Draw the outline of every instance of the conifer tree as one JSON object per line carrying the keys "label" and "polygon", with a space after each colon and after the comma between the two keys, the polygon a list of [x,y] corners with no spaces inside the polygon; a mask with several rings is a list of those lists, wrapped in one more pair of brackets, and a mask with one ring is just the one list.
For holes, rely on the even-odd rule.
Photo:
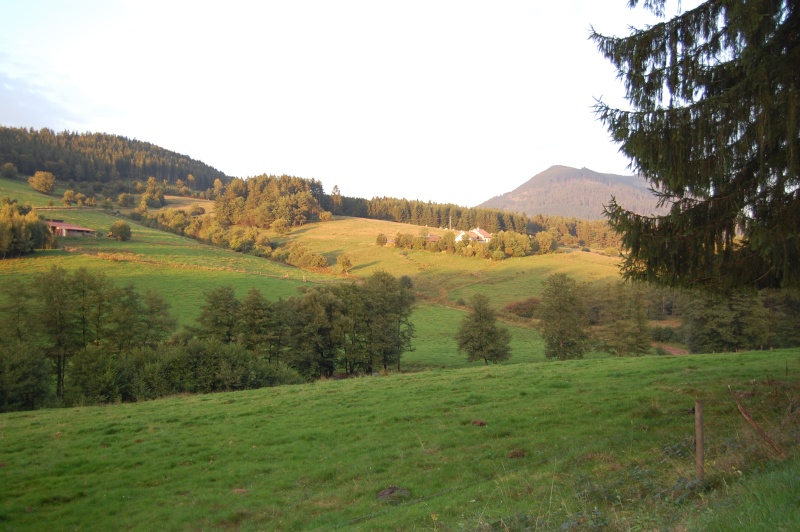
{"label": "conifer tree", "polygon": [[[594,110],[631,161],[631,168],[645,176],[671,211],[665,216],[647,217],[634,214],[612,199],[605,212],[612,226],[620,233],[627,252],[623,267],[625,278],[655,281],[672,286],[704,286],[710,288],[800,286],[800,85],[800,5],[794,0],[710,0],[669,20],[619,38],[591,33],[601,53],[615,65],[632,109],[616,109],[599,100]],[[644,7],[663,17],[665,0],[643,0]],[[640,0],[629,0],[629,7],[635,7]]]}

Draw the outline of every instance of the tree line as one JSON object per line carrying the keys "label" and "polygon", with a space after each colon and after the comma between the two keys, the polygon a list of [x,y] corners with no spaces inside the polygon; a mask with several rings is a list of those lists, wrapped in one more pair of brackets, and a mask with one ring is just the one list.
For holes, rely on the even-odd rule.
{"label": "tree line", "polygon": [[0,345],[0,411],[52,406],[139,401],[181,393],[201,393],[246,389],[300,382],[337,373],[367,373],[399,366],[402,354],[410,349],[415,330],[409,319],[414,300],[410,280],[379,272],[359,284],[310,287],[298,296],[275,302],[268,301],[256,288],[239,300],[230,286],[207,291],[196,324],[175,332],[176,323],[165,300],[153,291],[140,292],[131,285],[118,287],[101,272],[93,273],[83,268],[70,272],[56,266],[34,277],[33,282],[3,286],[3,303],[0,307],[0,332],[5,340]]}
{"label": "tree line", "polygon": [[322,206],[333,214],[383,220],[422,226],[444,228],[459,231],[466,231],[479,227],[491,233],[505,232],[532,235],[544,232],[549,233],[559,245],[603,248],[618,247],[620,240],[605,220],[592,221],[560,216],[551,216],[538,214],[531,217],[523,214],[485,208],[470,207],[385,197],[369,199],[356,198],[341,196],[335,186],[335,191],[323,198]]}
{"label": "tree line", "polygon": [[216,179],[226,182],[230,180],[224,173],[190,157],[170,151],[150,143],[120,136],[100,133],[55,132],[46,128],[38,130],[22,128],[0,127],[0,163],[12,163],[22,174],[32,175],[37,171],[51,172],[59,181],[108,183],[119,180],[146,180],[149,176],[172,183],[191,175],[195,181],[195,189],[202,190],[211,187]]}
{"label": "tree line", "polygon": [[[800,295],[787,290],[743,291],[720,293],[676,290],[639,283],[616,283],[606,286],[592,286],[579,282],[564,274],[555,274],[544,281],[541,297],[506,305],[505,312],[526,319],[533,318],[538,320],[545,344],[546,358],[568,359],[581,358],[590,350],[606,352],[615,356],[642,355],[658,351],[652,344],[675,342],[685,344],[691,353],[728,352],[793,347],[800,346]],[[680,321],[680,326],[650,326],[651,320],[671,319]]]}

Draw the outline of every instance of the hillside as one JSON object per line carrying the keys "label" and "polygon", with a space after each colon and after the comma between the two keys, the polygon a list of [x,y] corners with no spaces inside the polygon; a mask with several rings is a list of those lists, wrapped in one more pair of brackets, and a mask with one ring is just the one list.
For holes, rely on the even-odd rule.
{"label": "hillside", "polygon": [[[293,240],[324,255],[331,264],[344,251],[353,259],[352,274],[310,272],[148,228],[131,221],[133,241],[75,237],[60,239],[61,249],[39,251],[24,258],[0,261],[0,280],[18,282],[55,266],[104,272],[116,283],[154,289],[169,301],[181,325],[193,324],[209,288],[231,285],[239,297],[255,286],[271,300],[294,296],[304,287],[355,280],[380,270],[411,277],[420,300],[411,318],[417,328],[414,349],[403,357],[403,374],[205,395],[189,395],[132,404],[2,414],[0,523],[13,529],[37,528],[44,522],[58,522],[63,528],[107,528],[123,523],[132,529],[444,529],[701,529],[734,506],[737,524],[793,529],[800,520],[796,503],[797,461],[774,462],[769,450],[740,416],[728,390],[745,390],[740,400],[788,453],[796,453],[798,350],[672,357],[613,358],[595,353],[577,362],[545,361],[541,334],[526,322],[510,323],[513,359],[490,368],[470,363],[456,350],[453,335],[464,315],[458,301],[480,292],[499,305],[537,295],[549,273],[566,273],[598,285],[617,278],[617,259],[597,253],[571,252],[492,261],[375,245],[377,233],[419,232],[419,226],[337,216],[330,222],[307,223],[274,240]],[[707,420],[707,483],[693,484],[692,417],[687,414],[696,398],[705,401]],[[104,233],[117,218],[112,212],[87,208],[54,208],[48,214]],[[14,196],[41,208],[51,200],[20,181],[0,180],[0,196]],[[393,486],[400,490],[395,501],[378,495]],[[760,494],[748,507],[749,492]]]}
{"label": "hillside", "polygon": [[58,180],[63,181],[106,183],[113,180],[146,180],[150,176],[173,183],[180,179],[186,181],[189,174],[193,176],[192,188],[202,191],[212,186],[216,178],[224,182],[231,180],[224,173],[202,162],[189,157],[140,140],[102,133],[55,132],[45,128],[38,130],[0,126],[0,163],[12,163],[23,175],[31,175],[38,171],[52,172]]}
{"label": "hillside", "polygon": [[493,198],[482,203],[478,207],[498,209],[534,216],[538,214],[556,216],[572,217],[591,220],[602,219],[603,206],[614,196],[620,205],[639,214],[664,213],[666,209],[656,209],[657,200],[649,189],[646,181],[640,177],[601,173],[585,168],[579,169],[563,166],[552,166],[512,191]]}
{"label": "hillside", "polygon": [[[628,530],[637,529],[792,530],[798,525],[797,461],[774,462],[769,449],[740,415],[728,389],[751,391],[741,402],[789,454],[797,451],[797,418],[785,404],[797,405],[799,354],[797,349],[760,353],[611,359],[485,367],[355,379],[228,393],[185,396],[133,404],[3,414],[0,465],[0,523],[9,530],[40,529],[44,523],[58,523],[59,529],[125,529],[214,530]],[[706,425],[706,483],[694,484],[694,417],[687,414],[696,399],[704,400]],[[389,486],[404,490],[387,497]]]}

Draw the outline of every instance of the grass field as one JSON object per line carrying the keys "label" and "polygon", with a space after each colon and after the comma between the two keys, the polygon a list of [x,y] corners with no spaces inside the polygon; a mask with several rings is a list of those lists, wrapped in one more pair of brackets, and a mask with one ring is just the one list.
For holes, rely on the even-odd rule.
{"label": "grass field", "polygon": [[[402,374],[224,394],[179,397],[146,403],[0,414],[0,529],[191,529],[284,530],[317,529],[409,530],[630,529],[795,530],[800,524],[797,448],[800,350],[720,355],[674,356],[617,359],[598,354],[573,362],[545,361],[540,334],[527,323],[511,324],[513,358],[500,365],[468,364],[452,339],[466,311],[455,302],[483,292],[496,306],[538,295],[543,280],[551,273],[567,273],[583,281],[602,283],[617,279],[617,260],[595,253],[573,252],[495,262],[375,246],[376,234],[419,233],[420,227],[380,221],[336,217],[333,222],[309,224],[287,235],[334,261],[346,252],[354,264],[350,281],[380,270],[411,277],[421,298],[412,316],[416,328],[415,349],[402,357]],[[295,295],[303,285],[346,281],[343,276],[311,272],[202,244],[131,223],[134,240],[124,243],[103,237],[59,239],[61,249],[38,252],[27,258],[0,261],[0,283],[18,283],[53,266],[103,271],[117,283],[154,289],[168,300],[180,324],[193,324],[207,289],[232,284],[239,296],[255,285],[271,300]],[[692,407],[695,398],[705,401],[707,424],[707,482],[698,486],[690,481],[694,472]],[[46,216],[90,227],[103,236],[117,217],[98,209],[53,209]],[[731,391],[742,391],[742,401],[765,430],[795,458],[779,462],[737,411]],[[25,182],[0,180],[0,194],[42,207],[53,198],[34,192]],[[409,491],[392,504],[376,496],[392,485]]]}
{"label": "grass field", "polygon": [[54,195],[50,196],[41,193],[31,188],[26,179],[9,180],[0,178],[0,199],[5,198],[15,199],[22,204],[29,204],[35,207],[46,207],[51,200],[56,204],[60,204],[59,198]]}
{"label": "grass field", "polygon": [[340,253],[347,253],[353,264],[352,275],[364,276],[378,270],[384,270],[397,276],[408,275],[413,279],[418,291],[435,300],[455,302],[460,298],[466,300],[477,292],[486,294],[494,304],[502,306],[509,302],[537,295],[545,278],[553,273],[565,273],[587,282],[604,282],[618,278],[618,260],[598,253],[571,252],[509,259],[498,262],[482,259],[461,257],[448,254],[423,251],[410,251],[378,246],[374,243],[379,232],[392,237],[398,232],[416,235],[422,230],[441,235],[445,230],[376,220],[336,217],[333,222],[309,224],[290,233],[289,238],[298,240],[308,247],[325,255],[332,265]]}
{"label": "grass field", "polygon": [[119,285],[133,283],[139,290],[154,289],[171,303],[173,313],[182,325],[191,323],[197,315],[205,292],[212,288],[224,285],[234,285],[239,296],[243,296],[251,287],[257,287],[270,299],[293,296],[305,281],[315,283],[335,281],[331,276],[302,271],[290,266],[202,244],[190,239],[144,227],[126,219],[132,228],[132,241],[122,242],[103,237],[117,217],[98,209],[56,209],[45,211],[47,217],[60,219],[97,230],[98,238],[81,237],[59,238],[60,250],[38,251],[31,256],[19,259],[0,261],[0,277],[7,281],[30,280],[34,274],[56,266],[70,270],[82,267],[95,271],[103,271]]}
{"label": "grass field", "polygon": [[[800,521],[798,482],[789,472],[798,470],[796,460],[777,468],[770,450],[739,415],[729,388],[748,392],[742,402],[770,436],[794,455],[797,446],[800,349],[770,352],[532,363],[373,377],[234,393],[181,397],[138,404],[3,414],[0,418],[0,526],[7,529],[149,529],[326,530],[339,528],[368,530],[645,529],[682,529],[688,522],[708,522],[719,512],[735,523],[737,511],[758,515],[759,530],[792,530]],[[698,398],[704,401],[706,424],[706,484],[694,486],[693,416],[686,413]],[[751,497],[749,485],[776,482],[780,496],[765,495],[755,504],[732,507],[732,496]],[[394,504],[376,496],[391,485],[409,491]]]}

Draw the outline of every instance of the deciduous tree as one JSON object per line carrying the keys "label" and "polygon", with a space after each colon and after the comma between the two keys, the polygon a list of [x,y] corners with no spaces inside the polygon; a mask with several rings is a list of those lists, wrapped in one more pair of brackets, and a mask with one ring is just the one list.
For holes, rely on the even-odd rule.
{"label": "deciduous tree", "polygon": [[472,298],[470,313],[465,316],[455,336],[459,352],[466,352],[468,362],[484,360],[485,364],[496,363],[509,359],[511,355],[510,338],[510,333],[507,328],[497,324],[497,313],[490,305],[488,297],[482,294],[477,294]]}
{"label": "deciduous tree", "polygon": [[200,326],[197,332],[200,338],[217,340],[222,343],[229,343],[235,338],[237,321],[242,303],[236,298],[233,286],[222,286],[208,291],[205,296],[205,302],[201,307],[201,311],[197,320]]}
{"label": "deciduous tree", "polygon": [[129,225],[125,222],[121,220],[116,220],[112,225],[109,231],[110,235],[118,240],[123,241],[127,241],[131,239],[132,235],[131,229]]}
{"label": "deciduous tree", "polygon": [[31,187],[40,192],[47,194],[51,193],[55,187],[55,177],[51,172],[37,171],[28,181]]}
{"label": "deciduous tree", "polygon": [[565,274],[553,274],[544,281],[540,307],[538,313],[541,320],[542,334],[545,344],[545,357],[562,360],[582,358],[589,346],[589,332],[585,306],[577,282]]}
{"label": "deciduous tree", "polygon": [[352,263],[348,255],[344,254],[340,254],[337,258],[337,262],[343,274],[347,275],[352,267]]}

